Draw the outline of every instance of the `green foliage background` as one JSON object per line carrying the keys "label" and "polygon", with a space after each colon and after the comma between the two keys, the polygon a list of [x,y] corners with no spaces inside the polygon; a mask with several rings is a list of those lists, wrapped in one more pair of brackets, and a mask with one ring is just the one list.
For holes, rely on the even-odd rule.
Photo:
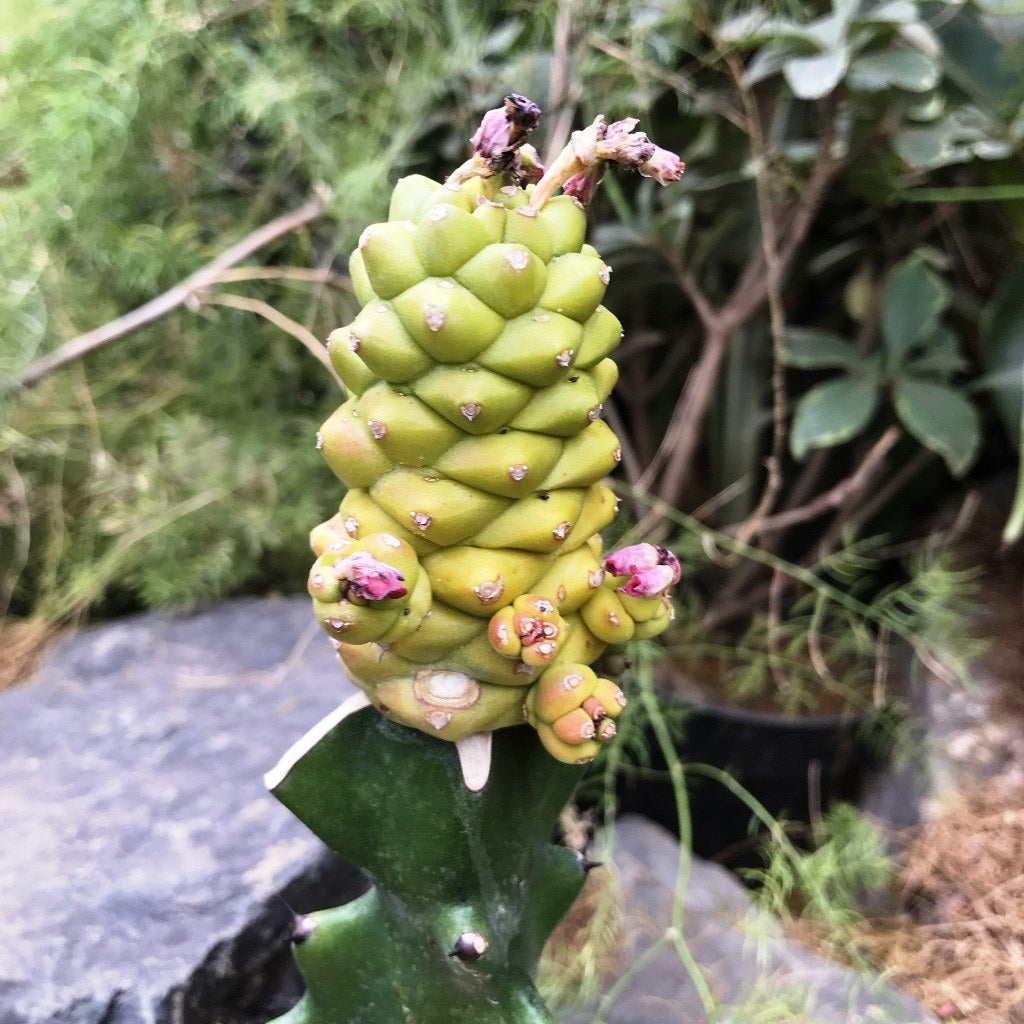
{"label": "green foliage background", "polygon": [[[461,160],[479,113],[516,88],[549,108],[558,3],[400,0],[26,0],[0,15],[0,389],[37,355],[150,299],[262,224],[327,189],[328,214],[261,251],[247,265],[343,270],[361,226],[378,218],[395,177],[414,170],[440,175]],[[335,384],[295,339],[251,313],[206,302],[179,310],[18,395],[0,398],[0,610],[57,619],[144,606],[180,605],[238,590],[299,590],[304,573],[307,529],[331,513],[339,491],[314,450],[313,433],[338,399]],[[715,113],[730,96],[718,46],[731,45],[762,68],[765,98],[779,103],[778,180],[798,194],[813,142],[812,101],[792,102],[793,68],[822,48],[818,36],[793,26],[832,16],[823,0],[790,0],[760,7],[775,20],[751,22],[747,5],[664,0],[635,3],[576,0],[568,69],[577,125],[598,113],[639,115],[654,138],[681,151],[691,166],[680,188],[655,192],[648,182],[610,183],[594,211],[599,243],[617,270],[608,301],[627,323],[626,378],[655,370],[625,423],[638,454],[649,457],[701,340],[692,311],[667,272],[664,252],[680,251],[713,301],[721,301],[758,240],[749,141]],[[994,58],[975,6],[895,0],[882,6],[893,20],[854,22],[848,36],[815,56],[838,73],[875,82],[851,98],[849,134],[861,150],[827,198],[820,225],[787,284],[794,319],[848,337],[856,325],[841,305],[868,269],[869,286],[921,247],[932,264],[954,276],[952,305],[965,349],[1007,262],[1020,255],[1024,216],[1008,203],[955,207],[957,187],[1014,188],[1021,179],[1019,46]],[[761,464],[769,406],[765,313],[738,333],[710,420],[695,503]],[[226,283],[218,288],[267,302],[321,337],[346,319],[354,304],[343,282],[282,279]],[[923,94],[907,74],[894,26],[920,19],[944,26],[956,7],[968,21],[946,34],[944,58],[911,68],[934,82]],[[1013,351],[1024,308],[1011,295],[996,318]],[[966,239],[986,273],[971,282],[956,253]],[[926,184],[940,192],[929,205],[905,201],[906,189]],[[889,126],[881,144],[864,143],[878,126]],[[968,363],[978,375],[984,362],[976,350]],[[796,372],[794,397],[810,385]],[[840,436],[825,423],[818,439]]]}
{"label": "green foliage background", "polygon": [[[282,267],[328,266],[383,207],[394,178],[415,163],[459,156],[473,116],[510,80],[505,44],[545,33],[545,18],[518,19],[516,4],[500,16],[478,4],[382,2],[151,3],[115,1],[40,2],[9,13],[0,56],[0,282],[0,374],[13,377],[31,358],[152,298],[271,217],[301,204],[320,182],[333,194],[329,216],[258,254],[257,260]],[[195,313],[183,309],[63,372],[5,408],[0,460],[8,494],[1,568],[18,579],[13,608],[60,618],[85,608],[188,603],[239,588],[296,589],[301,583],[308,527],[326,516],[337,496],[312,445],[313,432],[337,401],[333,383],[295,340],[246,312],[209,306]],[[260,296],[322,337],[342,320],[352,303],[344,289],[259,283],[228,288]],[[30,545],[16,535],[31,525]]]}

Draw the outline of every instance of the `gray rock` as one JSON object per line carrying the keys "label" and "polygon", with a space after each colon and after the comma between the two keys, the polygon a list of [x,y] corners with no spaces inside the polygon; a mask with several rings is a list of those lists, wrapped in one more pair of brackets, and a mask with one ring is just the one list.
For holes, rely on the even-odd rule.
{"label": "gray rock", "polygon": [[1024,720],[1004,709],[1002,683],[982,661],[971,665],[971,686],[963,686],[921,669],[909,702],[909,720],[904,726],[907,738],[901,745],[900,756],[878,770],[867,782],[860,804],[863,810],[883,823],[891,835],[934,817],[950,794],[969,790],[998,778],[1004,784],[1015,787],[1024,784]]}
{"label": "gray rock", "polygon": [[[778,921],[756,908],[740,883],[722,867],[695,858],[689,861],[689,877],[683,901],[683,938],[715,1009],[709,1014],[674,942],[663,940],[671,928],[680,860],[678,841],[666,831],[642,818],[628,817],[619,821],[615,830],[613,862],[618,878],[618,894],[623,922],[619,962],[624,983],[609,981],[606,994],[619,984],[615,999],[602,1006],[604,1024],[701,1024],[710,1020],[726,1024],[933,1024],[934,1019],[911,998],[879,978],[856,974],[823,960],[784,936]],[[585,1024],[595,1018],[595,1006],[576,1012],[566,1024]],[[664,944],[651,955],[650,950],[660,941]]]}
{"label": "gray rock", "polygon": [[286,946],[290,915],[278,895],[301,912],[345,902],[365,886],[355,870],[332,855],[264,791],[261,778],[290,743],[352,692],[325,637],[312,622],[307,599],[240,600],[185,616],[149,614],[77,633],[55,644],[31,684],[0,695],[0,817],[5,835],[0,854],[0,1024],[232,1024],[269,1019],[293,1003],[301,990]]}
{"label": "gray rock", "polygon": [[[78,633],[54,645],[32,684],[0,695],[0,818],[6,835],[0,851],[0,1024],[249,1024],[270,1019],[295,1002],[301,989],[288,949],[289,914],[278,895],[300,912],[336,905],[358,894],[365,884],[353,869],[333,856],[263,790],[261,777],[290,743],[352,692],[325,638],[312,623],[306,599],[236,601],[182,617],[150,614]],[[722,868],[693,860],[685,903],[685,938],[722,1012],[716,1020],[735,1024],[756,1017],[749,1007],[789,997],[794,1008],[784,1021],[901,1023],[931,1020],[908,999],[875,979],[862,979],[824,962],[784,939],[776,922],[754,910],[744,889]],[[667,946],[647,963],[642,954],[670,925],[679,849],[673,837],[641,819],[624,819],[618,827],[615,861],[628,925],[622,962],[638,968],[605,1018],[607,1024],[697,1024],[708,1018],[675,950]]]}

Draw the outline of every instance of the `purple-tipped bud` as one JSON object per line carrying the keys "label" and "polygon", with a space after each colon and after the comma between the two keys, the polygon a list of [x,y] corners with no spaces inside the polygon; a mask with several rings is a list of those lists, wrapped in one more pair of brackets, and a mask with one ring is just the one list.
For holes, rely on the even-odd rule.
{"label": "purple-tipped bud", "polygon": [[360,551],[340,560],[334,564],[335,575],[339,580],[347,582],[346,595],[351,596],[370,602],[403,597],[409,592],[403,585],[404,577],[393,567],[372,557],[368,552]]}
{"label": "purple-tipped bud", "polygon": [[652,178],[663,185],[680,179],[685,169],[685,164],[677,155],[660,147],[654,146],[652,154],[638,166],[639,173],[646,177]]}
{"label": "purple-tipped bud", "polygon": [[526,97],[513,93],[506,97],[502,107],[488,111],[484,116],[480,126],[471,141],[474,151],[491,165],[510,162],[512,153],[521,145],[527,134],[535,129],[540,119],[540,108]]}
{"label": "purple-tipped bud", "polygon": [[680,579],[681,567],[675,555],[666,548],[642,542],[611,553],[605,559],[605,568],[615,576],[630,576],[629,580],[619,590],[631,596],[648,597],[660,595]]}
{"label": "purple-tipped bud", "polygon": [[608,154],[608,158],[627,165],[638,166],[652,157],[657,148],[648,138],[645,133],[633,131],[639,122],[637,118],[627,118],[614,122],[607,126],[599,152],[604,149]]}
{"label": "purple-tipped bud", "polygon": [[611,160],[636,169],[644,176],[652,178],[663,184],[680,179],[685,166],[676,154],[657,146],[649,140],[645,133],[633,131],[638,122],[633,118],[627,118],[608,125],[598,127],[597,156],[606,160]]}

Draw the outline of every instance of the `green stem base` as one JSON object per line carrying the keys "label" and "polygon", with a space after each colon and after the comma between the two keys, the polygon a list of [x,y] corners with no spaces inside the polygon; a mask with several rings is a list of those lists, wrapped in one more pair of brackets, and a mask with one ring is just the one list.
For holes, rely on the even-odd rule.
{"label": "green stem base", "polygon": [[[294,952],[308,988],[300,1003],[277,1024],[554,1024],[531,980],[545,940],[582,888],[585,872],[574,852],[549,843],[557,818],[583,771],[556,761],[544,751],[531,727],[503,729],[494,734],[490,780],[479,793],[465,788],[455,745],[390,722],[373,709],[364,709],[337,722],[276,781],[272,793],[335,851],[370,874],[375,887],[355,902],[303,918]],[[482,936],[487,948],[481,957],[456,955],[460,935]]]}

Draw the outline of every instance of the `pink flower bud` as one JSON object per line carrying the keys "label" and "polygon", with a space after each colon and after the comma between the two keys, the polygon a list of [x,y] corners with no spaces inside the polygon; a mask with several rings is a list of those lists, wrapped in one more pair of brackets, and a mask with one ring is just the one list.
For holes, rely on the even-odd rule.
{"label": "pink flower bud", "polygon": [[657,565],[640,571],[633,574],[625,585],[619,589],[627,595],[644,598],[657,596],[667,591],[679,577],[671,565]]}
{"label": "pink flower bud", "polygon": [[604,163],[598,163],[581,172],[570,177],[563,185],[563,190],[565,194],[575,197],[582,205],[587,205],[591,199],[604,174]]}
{"label": "pink flower bud", "polygon": [[652,178],[663,185],[673,181],[679,180],[685,168],[685,163],[675,154],[658,146],[653,146],[653,152],[638,165],[638,169],[641,175]]}
{"label": "pink flower bud", "polygon": [[512,124],[503,108],[489,110],[484,116],[480,126],[470,140],[474,151],[488,160],[492,160],[505,152],[509,145],[512,128]]}
{"label": "pink flower bud", "polygon": [[502,107],[488,111],[484,116],[480,126],[471,141],[474,151],[490,163],[510,159],[511,153],[539,123],[540,108],[527,98],[513,93],[506,97]]}
{"label": "pink flower bud", "polygon": [[660,564],[659,548],[649,543],[640,543],[620,549],[607,555],[605,559],[605,568],[616,576],[623,576],[638,572],[644,569],[652,568]]}
{"label": "pink flower bud", "polygon": [[631,596],[648,597],[662,594],[682,577],[680,565],[675,555],[666,548],[642,542],[611,553],[605,558],[605,568],[615,576],[630,576],[629,580],[617,589]]}
{"label": "pink flower bud", "polygon": [[370,602],[403,597],[409,592],[402,584],[404,577],[393,567],[372,557],[368,552],[360,551],[336,562],[334,566],[334,571],[337,578],[348,583],[345,594]]}

